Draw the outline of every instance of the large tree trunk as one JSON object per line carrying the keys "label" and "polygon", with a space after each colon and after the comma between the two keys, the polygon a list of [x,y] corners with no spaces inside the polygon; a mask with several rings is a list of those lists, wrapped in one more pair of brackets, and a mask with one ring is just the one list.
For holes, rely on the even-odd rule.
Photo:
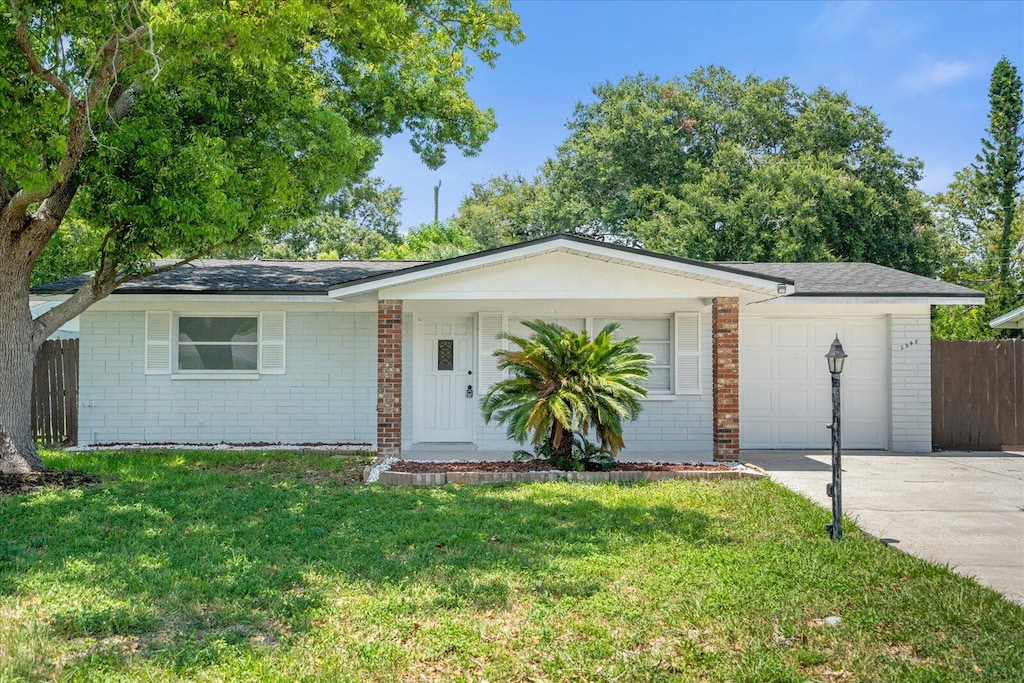
{"label": "large tree trunk", "polygon": [[[45,468],[35,449],[31,420],[31,396],[34,360],[37,347],[33,339],[33,328],[29,297],[30,272],[19,272],[18,259],[1,259],[0,264],[0,474],[42,472]],[[5,256],[0,249],[0,257]]]}

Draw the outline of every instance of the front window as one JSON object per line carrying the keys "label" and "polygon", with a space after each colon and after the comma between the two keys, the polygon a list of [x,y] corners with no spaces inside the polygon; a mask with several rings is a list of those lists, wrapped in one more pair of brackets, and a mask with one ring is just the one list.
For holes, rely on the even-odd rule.
{"label": "front window", "polygon": [[177,370],[182,371],[256,371],[258,367],[258,316],[180,316],[177,320],[178,329],[177,342]]}
{"label": "front window", "polygon": [[654,358],[650,366],[650,376],[641,382],[650,394],[670,394],[673,389],[673,354],[672,317],[637,318],[623,317],[608,318],[554,317],[542,315],[508,318],[508,331],[514,335],[528,338],[533,333],[521,322],[538,318],[564,326],[573,331],[586,331],[592,336],[597,334],[606,324],[616,321],[620,323],[620,328],[614,336],[620,339],[634,336],[639,338],[639,348],[641,352],[652,354]]}
{"label": "front window", "polygon": [[621,325],[615,336],[620,339],[634,336],[639,338],[639,351],[651,354],[655,357],[650,366],[650,376],[642,382],[650,393],[669,393],[672,388],[672,349],[671,320],[667,318],[594,318],[592,326],[595,334],[608,324],[617,320]]}

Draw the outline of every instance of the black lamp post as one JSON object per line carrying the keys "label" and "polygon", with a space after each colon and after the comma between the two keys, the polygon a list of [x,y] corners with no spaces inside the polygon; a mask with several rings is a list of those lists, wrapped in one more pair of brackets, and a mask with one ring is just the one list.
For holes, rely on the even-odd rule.
{"label": "black lamp post", "polygon": [[831,431],[832,475],[832,483],[826,486],[826,494],[832,498],[832,524],[826,526],[826,530],[834,541],[842,540],[841,518],[842,514],[841,493],[841,426],[840,403],[840,376],[847,356],[837,335],[826,355],[829,371],[831,375],[832,397],[832,423],[827,426]]}

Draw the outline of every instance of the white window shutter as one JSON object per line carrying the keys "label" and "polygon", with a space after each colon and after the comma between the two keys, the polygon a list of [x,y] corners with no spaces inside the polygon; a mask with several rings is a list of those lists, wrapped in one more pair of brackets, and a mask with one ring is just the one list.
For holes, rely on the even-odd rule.
{"label": "white window shutter", "polygon": [[504,329],[504,314],[480,312],[478,316],[479,344],[479,374],[478,387],[480,395],[486,393],[493,385],[502,380],[504,374],[497,368],[497,360],[492,353],[504,347],[504,340],[498,338],[498,334]]}
{"label": "white window shutter", "polygon": [[676,312],[675,320],[675,395],[697,395],[701,394],[700,377],[701,358],[700,353],[700,313]]}
{"label": "white window shutter", "polygon": [[171,370],[172,326],[172,314],[168,311],[147,311],[146,315],[145,334],[145,374],[170,374]]}
{"label": "white window shutter", "polygon": [[285,311],[265,311],[260,313],[259,348],[259,372],[263,374],[285,374]]}

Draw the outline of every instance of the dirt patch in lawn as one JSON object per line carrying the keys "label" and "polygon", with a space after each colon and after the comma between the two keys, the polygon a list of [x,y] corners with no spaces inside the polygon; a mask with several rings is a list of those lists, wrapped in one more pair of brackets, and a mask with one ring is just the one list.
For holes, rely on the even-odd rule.
{"label": "dirt patch in lawn", "polygon": [[362,468],[371,461],[366,456],[345,456],[346,466],[339,468],[320,468],[313,466],[305,466],[300,456],[290,459],[273,459],[259,462],[232,464],[218,464],[214,465],[204,464],[195,466],[196,470],[216,472],[235,475],[257,475],[262,474],[284,478],[298,478],[308,484],[356,485],[362,483]]}
{"label": "dirt patch in lawn", "polygon": [[[527,461],[523,462],[507,461],[491,461],[469,462],[462,461],[448,462],[423,462],[402,460],[392,464],[389,470],[394,472],[413,473],[468,472],[526,472],[551,471],[555,469],[549,463],[542,461]],[[727,471],[735,468],[727,465],[698,463],[691,464],[632,462],[618,462],[609,471]]]}
{"label": "dirt patch in lawn", "polygon": [[74,470],[48,470],[43,472],[24,474],[0,474],[0,495],[8,495],[35,492],[50,488],[72,489],[86,487],[100,482],[100,478],[94,475]]}

